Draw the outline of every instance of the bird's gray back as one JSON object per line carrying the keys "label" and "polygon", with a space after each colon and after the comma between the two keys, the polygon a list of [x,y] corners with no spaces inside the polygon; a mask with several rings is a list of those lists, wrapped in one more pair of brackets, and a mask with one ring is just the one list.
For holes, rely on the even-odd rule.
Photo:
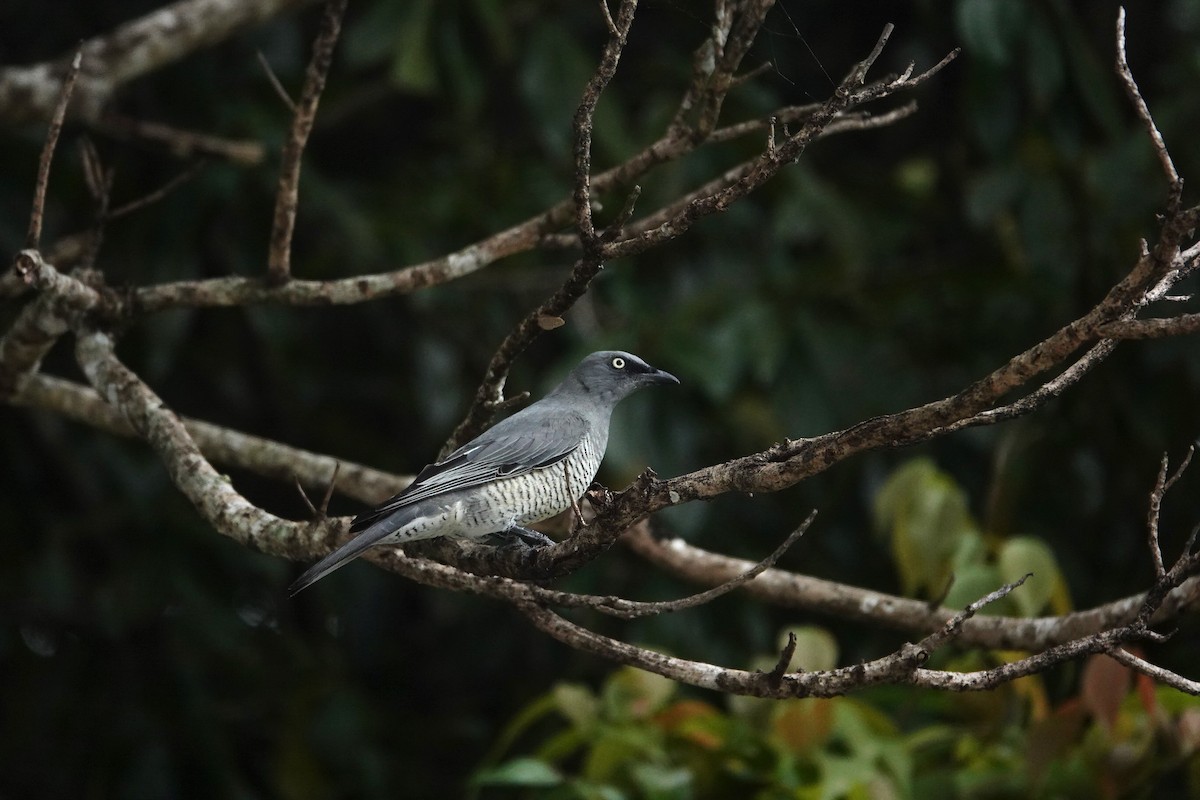
{"label": "bird's gray back", "polygon": [[[581,409],[558,398],[546,398],[509,417],[453,452],[443,460],[424,469],[407,488],[376,509],[355,518],[350,531],[365,530],[409,506],[428,503],[440,505],[445,501],[464,502],[474,505],[477,499],[503,492],[519,499],[526,494],[529,509],[539,508],[540,501],[530,494],[541,480],[578,471],[587,480],[572,500],[578,498],[593,479],[607,444],[608,414],[594,415],[587,406]],[[570,500],[557,511],[527,520],[543,519],[569,506]],[[571,488],[580,483],[572,473]],[[521,481],[526,476],[532,476],[531,482]]]}

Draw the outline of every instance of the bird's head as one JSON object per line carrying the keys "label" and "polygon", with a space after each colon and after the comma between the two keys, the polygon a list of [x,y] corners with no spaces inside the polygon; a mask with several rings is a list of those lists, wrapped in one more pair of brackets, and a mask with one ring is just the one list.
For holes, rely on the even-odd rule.
{"label": "bird's head", "polygon": [[639,388],[656,384],[678,384],[679,380],[670,373],[653,367],[637,356],[623,351],[599,351],[586,356],[553,393],[569,392],[590,395],[604,402],[614,404]]}

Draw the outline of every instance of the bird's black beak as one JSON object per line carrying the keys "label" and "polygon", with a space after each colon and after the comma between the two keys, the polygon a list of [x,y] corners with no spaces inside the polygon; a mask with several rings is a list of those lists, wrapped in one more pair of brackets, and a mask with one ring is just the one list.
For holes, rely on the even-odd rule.
{"label": "bird's black beak", "polygon": [[645,381],[650,384],[680,384],[679,379],[672,374],[663,370],[652,367],[650,372],[646,374]]}

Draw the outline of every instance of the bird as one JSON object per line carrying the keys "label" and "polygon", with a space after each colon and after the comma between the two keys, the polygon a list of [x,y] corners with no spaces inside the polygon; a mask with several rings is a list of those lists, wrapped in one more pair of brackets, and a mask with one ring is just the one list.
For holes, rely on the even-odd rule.
{"label": "bird", "polygon": [[594,480],[607,446],[611,415],[618,402],[643,386],[680,383],[676,377],[625,351],[598,351],[586,356],[548,395],[503,420],[438,461],[423,468],[408,487],[376,507],[354,517],[349,529],[357,535],[311,566],[288,589],[292,596],[376,546],[440,537],[480,540],[495,535],[537,546],[554,543],[549,538],[524,526],[549,518],[574,506]]}

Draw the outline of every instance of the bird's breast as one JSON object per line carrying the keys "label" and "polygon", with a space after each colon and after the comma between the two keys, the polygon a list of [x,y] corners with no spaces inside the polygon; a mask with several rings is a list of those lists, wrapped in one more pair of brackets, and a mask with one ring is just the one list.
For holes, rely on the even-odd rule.
{"label": "bird's breast", "polygon": [[568,457],[554,464],[514,476],[496,479],[472,492],[472,496],[463,510],[461,521],[464,536],[478,537],[504,530],[514,525],[522,526],[546,519],[564,511],[583,495],[595,477],[603,454],[599,445],[592,437],[587,437]]}

